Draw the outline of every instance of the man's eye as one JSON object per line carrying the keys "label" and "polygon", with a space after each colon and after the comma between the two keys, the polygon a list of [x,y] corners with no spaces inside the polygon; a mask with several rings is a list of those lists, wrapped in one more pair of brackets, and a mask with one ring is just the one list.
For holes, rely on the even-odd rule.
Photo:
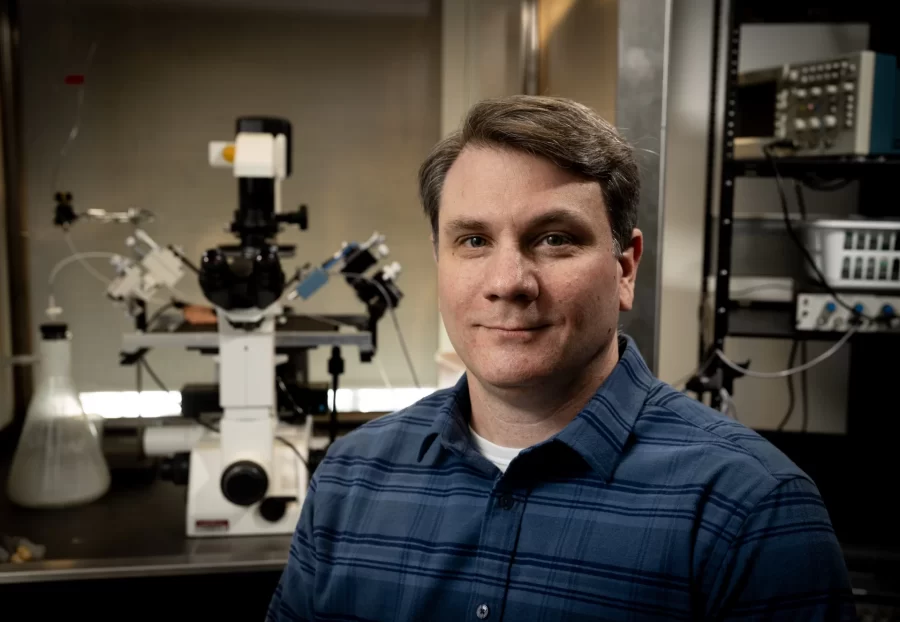
{"label": "man's eye", "polygon": [[481,236],[469,236],[462,242],[471,248],[480,248],[486,245],[486,240]]}
{"label": "man's eye", "polygon": [[549,246],[554,247],[558,247],[566,245],[571,243],[571,239],[567,236],[560,234],[551,234],[544,237],[541,241]]}

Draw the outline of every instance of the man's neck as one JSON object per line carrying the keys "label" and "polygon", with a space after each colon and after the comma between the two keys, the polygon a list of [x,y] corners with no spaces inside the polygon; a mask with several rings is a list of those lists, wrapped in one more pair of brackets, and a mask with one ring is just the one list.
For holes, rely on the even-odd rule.
{"label": "man's neck", "polygon": [[498,388],[485,384],[469,373],[469,393],[471,404],[471,426],[478,435],[500,446],[515,448],[526,448],[552,437],[573,420],[616,366],[619,356],[617,336],[584,370],[578,377],[556,382],[536,383],[532,386],[516,388]]}

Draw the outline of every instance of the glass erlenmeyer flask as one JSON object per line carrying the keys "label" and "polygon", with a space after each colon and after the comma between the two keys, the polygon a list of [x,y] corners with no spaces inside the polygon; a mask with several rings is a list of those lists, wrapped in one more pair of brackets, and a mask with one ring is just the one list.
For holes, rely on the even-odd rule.
{"label": "glass erlenmeyer flask", "polygon": [[41,325],[39,382],[29,406],[22,432],[14,456],[7,483],[7,490],[10,500],[19,505],[32,508],[58,508],[88,503],[104,495],[109,488],[110,476],[107,464],[103,455],[97,430],[84,412],[71,375],[71,341],[66,325],[57,323]]}

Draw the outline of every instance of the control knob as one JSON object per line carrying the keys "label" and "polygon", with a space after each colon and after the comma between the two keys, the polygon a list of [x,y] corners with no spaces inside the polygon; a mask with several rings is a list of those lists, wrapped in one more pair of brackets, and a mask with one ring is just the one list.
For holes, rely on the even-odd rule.
{"label": "control knob", "polygon": [[268,488],[268,477],[262,466],[249,460],[240,460],[228,466],[223,473],[220,484],[223,495],[228,501],[240,506],[250,506],[262,500]]}

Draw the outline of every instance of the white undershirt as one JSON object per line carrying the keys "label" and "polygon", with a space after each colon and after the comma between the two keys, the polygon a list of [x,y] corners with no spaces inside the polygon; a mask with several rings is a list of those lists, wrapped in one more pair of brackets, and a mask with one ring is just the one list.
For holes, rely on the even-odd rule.
{"label": "white undershirt", "polygon": [[469,426],[471,437],[476,448],[482,455],[499,468],[504,473],[511,461],[523,450],[520,448],[510,448],[497,445],[487,440],[480,436]]}

